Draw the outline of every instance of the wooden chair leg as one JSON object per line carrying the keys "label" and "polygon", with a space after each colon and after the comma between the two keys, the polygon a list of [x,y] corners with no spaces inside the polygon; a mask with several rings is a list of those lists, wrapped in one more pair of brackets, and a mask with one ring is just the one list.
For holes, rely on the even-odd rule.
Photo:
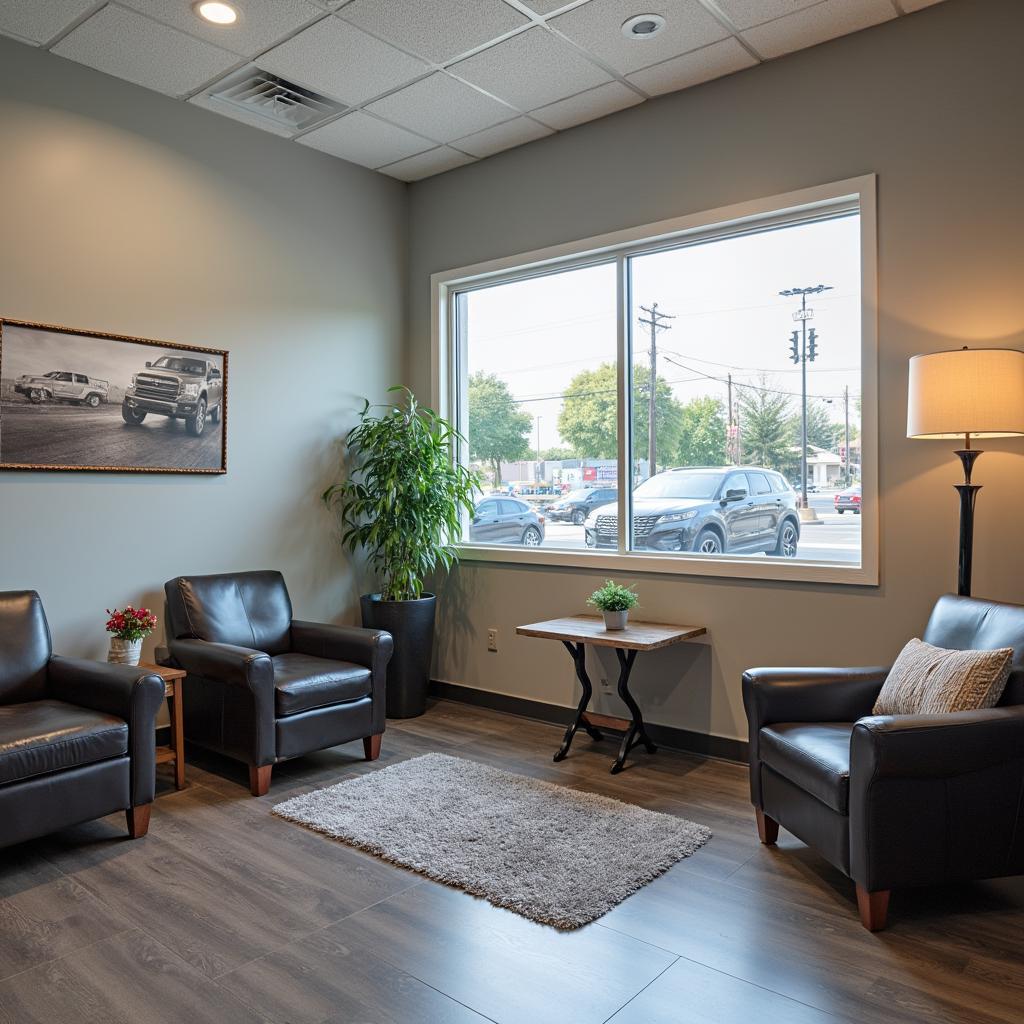
{"label": "wooden chair leg", "polygon": [[270,787],[273,765],[266,765],[262,766],[249,766],[250,789],[253,796],[260,797],[266,795]]}
{"label": "wooden chair leg", "polygon": [[147,833],[150,821],[152,803],[130,807],[126,811],[127,828],[131,839],[143,838]]}
{"label": "wooden chair leg", "polygon": [[765,814],[763,810],[759,808],[755,808],[755,812],[758,835],[761,843],[765,845],[771,846],[776,844],[778,838],[779,828],[779,823]]}
{"label": "wooden chair leg", "polygon": [[382,734],[376,734],[363,738],[364,754],[365,760],[370,761],[377,760],[379,756],[381,747]]}
{"label": "wooden chair leg", "polygon": [[876,932],[885,928],[890,897],[890,890],[884,890],[869,892],[857,883],[856,892],[859,912],[863,926],[871,932]]}

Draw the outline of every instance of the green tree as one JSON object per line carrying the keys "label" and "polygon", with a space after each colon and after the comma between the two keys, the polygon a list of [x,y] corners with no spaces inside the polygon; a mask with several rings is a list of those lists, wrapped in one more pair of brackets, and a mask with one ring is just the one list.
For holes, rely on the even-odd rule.
{"label": "green tree", "polygon": [[[807,444],[831,451],[837,451],[844,430],[843,425],[833,422],[823,401],[809,399],[807,410]],[[797,409],[790,419],[791,443],[799,449],[801,430],[801,418],[797,402]]]}
{"label": "green tree", "polygon": [[541,455],[541,459],[545,461],[554,461],[571,460],[575,458],[574,454],[572,449],[566,446],[557,446],[542,450]]}
{"label": "green tree", "polygon": [[[617,369],[613,363],[605,363],[593,370],[583,371],[575,376],[566,389],[563,407],[558,420],[558,429],[561,437],[569,443],[578,458],[613,459],[617,454]],[[658,450],[671,459],[678,450],[682,423],[682,407],[672,394],[671,385],[659,376],[656,381],[655,420]],[[634,409],[633,430],[636,443],[634,458],[642,458],[646,456],[649,415],[649,402],[646,387],[649,377],[649,368],[637,365],[634,369],[633,403]]]}
{"label": "green tree", "polygon": [[700,465],[724,465],[727,458],[727,427],[723,402],[717,398],[706,396],[692,400],[683,407],[681,413],[681,435],[678,453],[679,464],[687,466]]}
{"label": "green tree", "polygon": [[494,484],[500,483],[500,465],[502,461],[512,461],[529,457],[531,453],[529,435],[532,425],[532,417],[527,413],[519,411],[507,384],[494,375],[479,372],[471,375],[468,385],[468,404],[469,422],[468,439],[471,459],[490,463],[494,474]]}
{"label": "green tree", "polygon": [[792,442],[791,422],[792,404],[789,396],[770,389],[766,378],[762,377],[758,386],[740,386],[738,400],[742,461],[784,471],[792,464],[793,454],[790,449]]}

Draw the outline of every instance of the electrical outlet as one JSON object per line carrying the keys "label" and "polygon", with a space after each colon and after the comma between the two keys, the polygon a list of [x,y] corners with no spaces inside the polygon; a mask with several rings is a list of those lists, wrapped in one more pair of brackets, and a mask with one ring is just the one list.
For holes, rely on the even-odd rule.
{"label": "electrical outlet", "polygon": [[495,626],[487,630],[487,650],[491,652],[498,652],[498,630]]}

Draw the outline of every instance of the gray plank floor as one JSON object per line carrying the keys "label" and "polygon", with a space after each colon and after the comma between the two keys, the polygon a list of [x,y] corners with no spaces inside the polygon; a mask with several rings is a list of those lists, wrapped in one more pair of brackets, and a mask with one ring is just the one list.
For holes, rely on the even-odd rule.
{"label": "gray plank floor", "polygon": [[[757,844],[742,766],[663,751],[653,758],[639,752],[626,772],[613,778],[607,772],[615,747],[580,736],[566,762],[550,762],[561,730],[548,725],[439,701],[421,719],[389,723],[379,763],[365,764],[358,742],[277,767],[269,796],[249,797],[243,767],[193,751],[187,790],[175,792],[163,774],[148,838],[129,842],[121,814],[0,853],[0,1020],[5,1024],[267,1022],[282,1024],[566,1024],[676,1024],[883,1022],[887,1024],[1020,1024],[1024,1017],[1024,882],[1016,879],[894,894],[889,930],[872,936],[858,925],[851,884],[786,832],[775,850]],[[273,802],[429,751],[442,751],[690,818],[713,828],[711,843],[594,923],[573,933],[557,932],[283,821],[268,813]]]}

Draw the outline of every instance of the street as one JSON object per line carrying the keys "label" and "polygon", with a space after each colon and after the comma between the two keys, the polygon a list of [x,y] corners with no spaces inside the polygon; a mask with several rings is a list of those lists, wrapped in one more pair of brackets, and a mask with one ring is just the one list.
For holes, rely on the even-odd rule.
{"label": "street", "polygon": [[21,400],[0,402],[0,461],[4,464],[26,464],[50,466],[106,466],[132,468],[215,469],[221,466],[221,435],[223,424],[208,423],[202,437],[189,436],[183,422],[151,414],[141,426],[129,427],[122,421],[120,404],[104,404],[95,409],[61,404],[33,405]]}
{"label": "street", "polygon": [[[803,560],[860,563],[861,518],[850,511],[840,515],[833,511],[833,492],[809,495],[809,502],[821,521],[819,525],[803,525],[797,558]],[[585,548],[583,527],[549,520],[546,523],[546,534],[544,547],[573,548]]]}

